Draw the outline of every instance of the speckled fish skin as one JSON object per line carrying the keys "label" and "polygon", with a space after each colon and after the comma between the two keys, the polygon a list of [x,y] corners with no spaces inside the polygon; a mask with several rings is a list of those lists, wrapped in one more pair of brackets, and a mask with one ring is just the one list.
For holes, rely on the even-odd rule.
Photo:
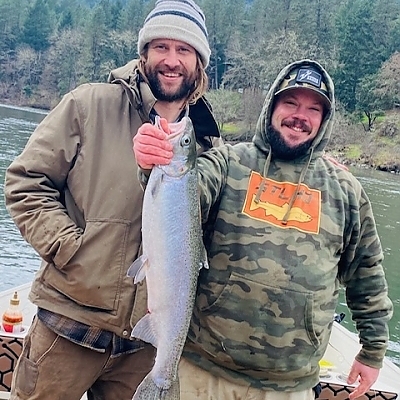
{"label": "speckled fish skin", "polygon": [[131,336],[153,344],[158,350],[153,368],[139,386],[133,398],[135,400],[161,399],[176,400],[180,398],[180,393],[177,369],[187,334],[194,303],[198,274],[201,267],[206,266],[206,254],[202,240],[196,164],[196,143],[192,123],[188,117],[184,117],[179,123],[170,124],[171,132],[169,139],[174,146],[174,157],[168,166],[154,166],[144,194],[142,222],[143,255],[131,265],[128,275],[135,277],[135,284],[146,277],[148,296],[148,313],[134,326]]}

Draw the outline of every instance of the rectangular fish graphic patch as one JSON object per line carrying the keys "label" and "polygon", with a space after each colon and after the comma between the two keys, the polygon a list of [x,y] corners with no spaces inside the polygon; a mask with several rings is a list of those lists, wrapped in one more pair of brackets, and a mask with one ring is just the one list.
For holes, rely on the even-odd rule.
{"label": "rectangular fish graphic patch", "polygon": [[[289,214],[287,224],[282,223],[283,218],[289,207],[289,203],[292,196],[296,189],[297,185],[290,182],[278,182],[271,179],[263,179],[259,173],[252,172],[250,177],[244,206],[242,212],[249,217],[260,221],[264,221],[275,226],[282,228],[294,228],[300,231],[308,233],[318,234],[320,229],[321,207],[321,192],[314,189],[310,189],[306,184],[301,184],[296,198]],[[255,201],[256,194],[263,181],[264,187],[258,202]]]}

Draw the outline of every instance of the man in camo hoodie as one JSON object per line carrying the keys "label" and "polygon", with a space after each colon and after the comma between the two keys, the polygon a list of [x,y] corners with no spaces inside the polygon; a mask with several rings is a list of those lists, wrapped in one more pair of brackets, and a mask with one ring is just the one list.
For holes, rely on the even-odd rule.
{"label": "man in camo hoodie", "polygon": [[[353,364],[348,379],[349,384],[361,379],[349,398],[354,399],[366,392],[377,379],[388,343],[388,321],[392,314],[392,304],[388,297],[387,286],[382,265],[383,255],[369,199],[357,179],[347,170],[323,156],[324,149],[330,137],[335,104],[333,83],[327,72],[314,60],[302,60],[284,67],[268,92],[252,143],[220,146],[198,157],[202,217],[208,228],[205,233],[210,269],[201,271],[195,308],[180,369],[182,399],[266,399],[313,399],[312,388],[318,383],[319,363],[328,345],[340,286],[345,286],[347,303],[358,330],[362,347]],[[140,168],[149,169],[156,163],[168,163],[171,157],[171,147],[165,139],[167,133],[150,131],[143,124],[134,140],[134,152]]]}

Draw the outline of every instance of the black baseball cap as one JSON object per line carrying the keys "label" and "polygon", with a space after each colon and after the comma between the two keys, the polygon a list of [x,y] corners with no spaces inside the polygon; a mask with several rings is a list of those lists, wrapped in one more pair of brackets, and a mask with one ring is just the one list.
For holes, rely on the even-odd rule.
{"label": "black baseball cap", "polygon": [[321,72],[312,66],[302,66],[296,68],[289,72],[280,85],[278,91],[275,93],[275,97],[285,91],[290,90],[297,88],[303,88],[311,90],[321,95],[326,106],[329,110],[331,107],[331,102],[329,98],[329,94],[326,82]]}

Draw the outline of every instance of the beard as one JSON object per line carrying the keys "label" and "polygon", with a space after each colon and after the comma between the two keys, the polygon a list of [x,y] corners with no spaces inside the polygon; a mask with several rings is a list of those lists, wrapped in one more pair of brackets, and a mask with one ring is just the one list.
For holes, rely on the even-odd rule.
{"label": "beard", "polygon": [[[195,78],[193,74],[189,74],[186,70],[182,70],[182,68],[170,69],[166,68],[162,69],[157,66],[153,67],[145,63],[144,68],[145,73],[154,96],[160,101],[171,102],[178,101],[186,99],[189,95],[195,88]],[[163,88],[161,80],[159,78],[159,71],[166,72],[178,72],[182,74],[183,80],[181,84],[174,92],[170,92]]]}
{"label": "beard", "polygon": [[288,146],[284,140],[280,132],[272,127],[270,124],[267,128],[266,135],[268,142],[270,145],[273,156],[279,159],[286,160],[293,160],[300,157],[305,155],[308,151],[311,146],[314,137],[302,143],[297,146],[293,147]]}

